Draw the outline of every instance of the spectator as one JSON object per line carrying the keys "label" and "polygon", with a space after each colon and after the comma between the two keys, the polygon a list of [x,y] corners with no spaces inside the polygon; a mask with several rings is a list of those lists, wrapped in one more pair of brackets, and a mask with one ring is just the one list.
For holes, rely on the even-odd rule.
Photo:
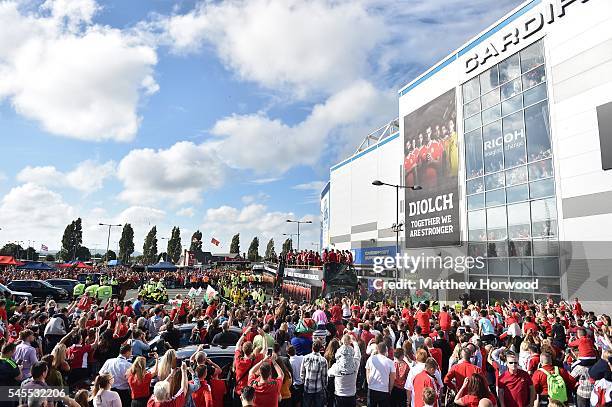
{"label": "spectator", "polygon": [[536,370],[532,376],[532,380],[536,396],[536,401],[540,404],[546,404],[549,398],[549,390],[548,386],[549,376],[553,378],[560,376],[564,384],[556,388],[556,397],[550,394],[550,398],[554,398],[558,401],[562,402],[566,402],[569,398],[570,391],[574,390],[577,384],[576,380],[564,369],[557,366],[553,366],[552,356],[547,353],[542,353],[540,357],[540,362],[541,368]]}
{"label": "spectator", "polygon": [[109,374],[112,376],[113,380],[112,390],[116,392],[120,396],[122,405],[127,406],[131,404],[131,395],[130,388],[126,374],[131,367],[131,362],[127,361],[131,356],[131,346],[126,344],[120,347],[119,355],[115,358],[108,359],[104,364],[100,370],[100,374]]}
{"label": "spectator", "polygon": [[394,363],[387,356],[387,346],[383,341],[377,345],[378,352],[369,357],[366,364],[366,376],[368,384],[368,407],[387,406],[390,401],[390,393],[393,388],[396,376],[395,367]]}
{"label": "spectator", "polygon": [[434,394],[433,401],[430,396],[428,399],[423,398],[422,401],[419,397],[415,397],[413,407],[422,407],[429,405],[437,406],[439,399],[441,390],[435,374],[438,367],[437,363],[434,358],[428,357],[425,362],[424,370],[415,376],[412,385],[414,395],[425,394],[425,389],[429,388],[433,390]]}
{"label": "spectator", "polygon": [[[281,397],[281,386],[284,378],[284,374],[282,369],[277,362],[277,358],[275,354],[260,360],[249,372],[249,377],[248,381],[250,386],[255,390],[254,407],[260,407],[277,406]],[[277,379],[272,377],[272,366],[276,370]]]}
{"label": "spectator", "polygon": [[461,358],[460,362],[453,366],[445,377],[444,380],[444,385],[451,389],[456,390],[462,388],[465,380],[475,374],[484,375],[481,369],[471,363],[471,351],[465,346],[461,351]]}
{"label": "spectator", "polygon": [[263,355],[260,351],[260,348],[254,351],[252,342],[245,340],[246,338],[247,332],[245,331],[237,343],[234,358],[234,367],[236,379],[235,393],[238,397],[242,390],[242,388],[248,385],[248,376],[251,369],[263,359]]}
{"label": "spectator", "polygon": [[150,349],[149,345],[143,341],[143,332],[139,330],[135,330],[133,333],[133,336],[131,344],[132,348],[132,355],[136,357],[141,356],[146,356]]}
{"label": "spectator", "polygon": [[496,405],[496,400],[493,394],[491,394],[484,379],[481,374],[476,373],[466,378],[454,399],[454,403],[458,406],[469,407],[479,407],[480,400],[485,399],[489,399],[492,405]]}
{"label": "spectator", "polygon": [[92,399],[94,407],[122,407],[122,401],[119,394],[115,391],[110,390],[114,381],[114,377],[110,374],[101,373],[96,378],[92,392]]}
{"label": "spectator", "polygon": [[303,407],[317,407],[325,404],[325,392],[327,380],[327,361],[321,354],[323,347],[321,341],[314,341],[312,345],[312,352],[304,357],[300,373],[301,380],[303,383],[304,388]]}
{"label": "spectator", "polygon": [[146,366],[146,361],[145,357],[141,356],[136,357],[131,367],[127,371],[126,375],[131,394],[131,407],[145,407],[151,394],[150,388],[152,380],[157,374],[158,363],[159,359],[157,353],[154,353],[153,356],[155,363],[151,370],[147,371]]}
{"label": "spectator", "polygon": [[31,344],[35,339],[32,330],[27,329],[20,332],[19,337],[21,342],[17,346],[14,355],[15,362],[21,366],[23,380],[32,377],[30,370],[38,361],[35,348]]}
{"label": "spectator", "polygon": [[240,395],[241,405],[244,407],[249,407],[254,406],[255,389],[253,387],[249,386],[245,386],[242,390],[241,397]]}
{"label": "spectator", "polygon": [[169,379],[172,375],[168,377],[168,379],[159,381],[154,385],[153,395],[149,400],[146,407],[183,407],[185,404],[186,396],[188,388],[188,381],[187,364],[183,362],[180,369],[180,372],[176,371],[177,374],[180,374],[180,385],[176,393],[172,394]]}
{"label": "spectator", "polygon": [[402,348],[397,348],[394,352],[394,361],[396,376],[391,394],[391,407],[405,407],[407,404],[407,397],[405,387],[406,380],[410,370],[408,363],[406,362],[404,352]]}
{"label": "spectator", "polygon": [[523,407],[533,405],[536,396],[532,380],[528,373],[518,368],[518,359],[515,352],[507,351],[505,356],[507,369],[498,379],[498,397],[500,401],[500,407]]}
{"label": "spectator", "polygon": [[304,356],[300,355],[296,355],[295,349],[291,344],[287,348],[287,353],[289,357],[289,362],[291,367],[292,373],[292,380],[293,380],[291,392],[292,394],[292,402],[293,406],[300,406],[303,394],[303,382],[301,378],[301,369],[303,361]]}
{"label": "spectator", "polygon": [[2,347],[2,356],[0,359],[0,384],[7,386],[19,386],[22,379],[22,374],[21,370],[14,359],[14,355],[16,348],[15,343],[5,343]]}
{"label": "spectator", "polygon": [[356,384],[361,358],[361,353],[358,345],[351,335],[345,334],[342,339],[342,344],[336,352],[335,357],[335,362],[328,371],[328,375],[334,379],[334,383],[335,407],[356,407],[356,395],[357,391]]}

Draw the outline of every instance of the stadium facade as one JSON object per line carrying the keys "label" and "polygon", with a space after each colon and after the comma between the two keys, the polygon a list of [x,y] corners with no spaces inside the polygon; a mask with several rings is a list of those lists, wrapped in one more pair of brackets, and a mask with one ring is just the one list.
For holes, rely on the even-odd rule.
{"label": "stadium facade", "polygon": [[[612,260],[612,0],[533,0],[525,2],[399,90],[398,118],[367,137],[353,155],[330,168],[330,181],[321,193],[321,248],[351,249],[369,283],[380,276],[367,271],[375,257],[396,255],[396,216],[402,226],[397,245],[401,254],[447,256],[469,255],[485,257],[485,266],[460,273],[448,269],[422,270],[401,277],[458,278],[468,282],[485,278],[493,282],[538,281],[537,290],[471,290],[470,296],[491,299],[550,296],[566,298],[577,296],[584,300],[612,300],[608,281]],[[422,190],[401,189],[397,200],[395,187],[371,185],[374,180],[405,186],[420,185]],[[442,300],[452,300],[463,292],[442,290],[436,293]]]}

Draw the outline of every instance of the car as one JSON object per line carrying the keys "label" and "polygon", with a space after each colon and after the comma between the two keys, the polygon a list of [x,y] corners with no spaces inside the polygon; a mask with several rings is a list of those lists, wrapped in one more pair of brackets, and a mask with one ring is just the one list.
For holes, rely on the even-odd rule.
{"label": "car", "polygon": [[[191,343],[190,340],[192,333],[193,329],[196,327],[196,323],[185,323],[174,326],[180,332],[179,339],[179,347],[181,348],[186,347],[198,344]],[[163,340],[160,335],[158,335],[149,341],[149,345],[153,347],[158,349],[161,353],[165,352],[165,345]],[[234,344],[238,341],[242,334],[242,331],[237,327],[230,327],[230,331],[234,334],[236,338],[236,342]]]}
{"label": "car", "polygon": [[53,286],[59,288],[65,289],[68,293],[71,297],[72,296],[74,289],[74,287],[80,283],[78,280],[71,279],[55,278],[54,279],[50,279],[44,280]]}
{"label": "car", "polygon": [[0,295],[1,295],[5,298],[11,297],[12,296],[16,302],[22,302],[26,300],[30,303],[32,303],[33,298],[32,294],[25,292],[14,291],[2,284],[0,284]]}
{"label": "car", "polygon": [[58,302],[67,300],[70,298],[70,294],[64,289],[55,287],[45,281],[39,280],[14,280],[7,284],[8,289],[22,291],[31,294],[34,299],[43,299],[50,298]]}

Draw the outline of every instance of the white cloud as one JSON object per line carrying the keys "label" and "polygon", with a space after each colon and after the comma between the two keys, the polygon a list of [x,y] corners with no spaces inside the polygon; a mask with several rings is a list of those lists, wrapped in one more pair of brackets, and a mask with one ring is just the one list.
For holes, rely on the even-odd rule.
{"label": "white cloud", "polygon": [[98,163],[92,160],[85,160],[77,165],[72,171],[66,172],[62,172],[58,170],[53,166],[28,166],[22,169],[17,175],[17,180],[24,183],[33,183],[44,186],[55,187],[69,187],[85,193],[96,191],[103,187],[104,181],[115,174],[115,164],[112,160],[105,163]]}
{"label": "white cloud", "polygon": [[[212,247],[213,252],[225,252],[229,251],[232,236],[240,232],[241,246],[241,251],[246,252],[253,237],[258,236],[260,243],[260,254],[264,255],[266,244],[270,238],[274,238],[277,251],[279,251],[286,237],[282,233],[295,233],[295,225],[285,221],[289,219],[297,219],[293,212],[269,211],[266,205],[253,203],[240,208],[225,205],[215,208],[211,208],[206,211],[205,218],[200,230],[206,231],[222,242],[219,247]],[[319,241],[318,217],[312,215],[305,215],[299,220],[313,220],[313,225],[302,225],[300,232],[300,240],[302,248],[311,248],[310,243]]]}
{"label": "white cloud", "polygon": [[28,11],[19,1],[7,1],[0,3],[0,101],[7,99],[18,114],[39,123],[48,133],[85,140],[105,140],[128,141],[134,138],[141,120],[137,111],[143,95],[155,93],[159,88],[153,77],[153,68],[157,62],[156,50],[147,44],[138,34],[92,23],[92,18],[99,6],[92,0],[47,0],[38,10]]}
{"label": "white cloud", "polygon": [[262,184],[266,184],[276,182],[280,180],[282,178],[278,177],[270,177],[268,178],[262,178],[251,180],[250,183],[261,185]]}
{"label": "white cloud", "polygon": [[221,186],[225,180],[226,168],[222,161],[218,158],[214,143],[210,143],[197,145],[191,142],[182,141],[175,144],[169,148],[156,150],[150,148],[133,150],[122,159],[118,167],[118,178],[122,181],[124,189],[119,196],[122,200],[136,204],[163,201],[167,201],[172,204],[179,205],[189,202],[200,202],[202,192],[208,189]]}
{"label": "white cloud", "polygon": [[37,246],[40,242],[52,248],[58,246],[61,239],[63,230],[66,225],[76,218],[74,208],[65,202],[59,194],[49,190],[42,186],[31,183],[27,183],[11,189],[0,201],[0,224],[2,228],[3,241],[35,239]]}
{"label": "white cloud", "polygon": [[192,217],[195,215],[195,211],[193,207],[187,207],[179,209],[176,213],[176,216],[187,217]]}
{"label": "white cloud", "polygon": [[221,138],[217,147],[221,157],[232,166],[236,168],[249,168],[262,173],[282,173],[295,166],[315,164],[332,141],[333,136],[344,138],[347,131],[353,142],[364,135],[351,130],[356,126],[373,127],[375,122],[378,126],[383,118],[391,119],[397,107],[395,91],[381,92],[368,82],[359,81],[331,97],[324,103],[314,106],[309,116],[300,123],[290,126],[277,119],[272,119],[263,114],[233,115],[222,119],[215,124],[211,132]]}
{"label": "white cloud", "polygon": [[234,71],[243,79],[256,82],[268,88],[288,90],[295,95],[304,96],[314,92],[333,93],[370,73],[369,54],[387,35],[384,19],[376,12],[368,9],[363,1],[295,0],[229,0],[222,2],[202,2],[188,13],[174,15],[161,21],[162,29],[167,37],[166,41],[177,53],[193,52],[206,44],[212,46],[226,66]]}
{"label": "white cloud", "polygon": [[270,199],[271,197],[270,195],[263,192],[258,192],[257,194],[249,195],[245,195],[241,197],[241,199],[242,203],[247,204],[247,205],[253,203],[262,203]]}
{"label": "white cloud", "polygon": [[325,181],[311,181],[313,182],[299,184],[292,187],[293,188],[291,189],[312,191],[319,192],[322,190],[326,183]]}

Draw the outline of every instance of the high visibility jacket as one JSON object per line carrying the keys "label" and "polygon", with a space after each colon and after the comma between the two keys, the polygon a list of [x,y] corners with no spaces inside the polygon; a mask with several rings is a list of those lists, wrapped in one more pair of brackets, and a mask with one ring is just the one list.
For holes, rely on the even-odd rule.
{"label": "high visibility jacket", "polygon": [[73,296],[77,297],[83,295],[85,291],[85,284],[81,283],[78,283],[73,289]]}
{"label": "high visibility jacket", "polygon": [[107,285],[103,285],[98,287],[96,293],[97,298],[103,300],[107,300],[111,298],[112,296],[112,287],[111,287]]}
{"label": "high visibility jacket", "polygon": [[95,298],[97,291],[97,289],[100,287],[96,283],[85,288],[85,292],[91,294],[89,295],[93,298]]}

